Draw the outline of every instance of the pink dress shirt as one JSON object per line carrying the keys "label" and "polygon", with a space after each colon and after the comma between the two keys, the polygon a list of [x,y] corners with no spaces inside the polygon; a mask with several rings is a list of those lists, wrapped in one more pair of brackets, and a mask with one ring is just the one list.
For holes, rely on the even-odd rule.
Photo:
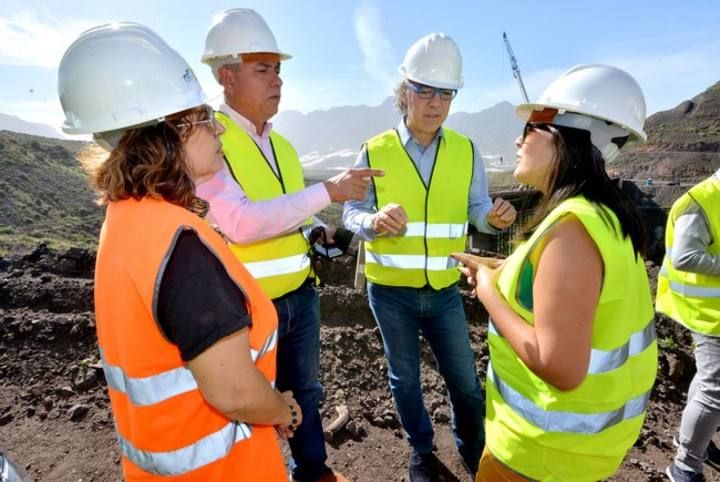
{"label": "pink dress shirt", "polygon": [[[196,192],[198,196],[210,202],[208,220],[218,225],[226,236],[235,244],[248,244],[288,233],[300,227],[307,219],[331,204],[330,197],[323,183],[318,183],[292,194],[288,194],[266,201],[251,202],[234,179],[227,166],[209,180],[196,186]],[[277,175],[277,163],[272,151],[269,138],[272,126],[268,121],[265,125],[262,134],[258,135],[254,126],[251,122],[226,104],[221,104],[219,110],[227,115],[239,126],[249,134],[259,147]],[[314,218],[314,223],[322,225],[320,220]]]}

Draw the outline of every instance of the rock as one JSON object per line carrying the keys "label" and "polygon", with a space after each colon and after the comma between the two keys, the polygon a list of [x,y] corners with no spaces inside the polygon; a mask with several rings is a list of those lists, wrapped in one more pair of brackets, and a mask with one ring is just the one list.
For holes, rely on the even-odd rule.
{"label": "rock", "polygon": [[68,411],[69,416],[71,421],[77,422],[82,420],[86,416],[89,411],[89,407],[85,405],[79,404],[75,404],[77,405],[72,406]]}
{"label": "rock", "polygon": [[450,417],[446,408],[444,407],[438,407],[433,413],[433,420],[437,423],[447,423],[450,421]]}
{"label": "rock", "polygon": [[351,435],[354,438],[358,438],[362,437],[366,435],[366,431],[364,427],[363,423],[355,420],[350,420],[345,427],[345,428]]}
{"label": "rock", "polygon": [[0,416],[0,426],[3,426],[9,423],[13,420],[13,415],[9,412],[7,412],[1,415]]}
{"label": "rock", "polygon": [[434,412],[443,405],[443,401],[441,399],[437,398],[433,398],[430,402],[429,404],[429,408],[430,412]]}
{"label": "rock", "polygon": [[53,407],[54,406],[54,402],[52,398],[48,396],[43,399],[42,404],[46,411],[50,411]]}
{"label": "rock", "polygon": [[75,395],[75,391],[70,387],[68,386],[64,386],[58,390],[57,393],[59,397],[64,398],[68,398],[74,395]]}
{"label": "rock", "polygon": [[77,374],[74,376],[72,381],[75,388],[81,391],[86,391],[93,387],[97,384],[98,378],[95,370],[87,371],[83,370],[79,370]]}
{"label": "rock", "polygon": [[685,371],[685,367],[680,361],[674,354],[669,353],[667,354],[668,368],[668,377],[671,381],[675,383],[679,383],[683,378]]}

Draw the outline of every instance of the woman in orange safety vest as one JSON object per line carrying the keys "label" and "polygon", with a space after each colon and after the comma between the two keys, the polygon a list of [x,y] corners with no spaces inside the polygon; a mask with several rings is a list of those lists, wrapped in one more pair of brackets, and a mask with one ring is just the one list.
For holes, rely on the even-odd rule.
{"label": "woman in orange safety vest", "polygon": [[64,131],[71,134],[93,134],[98,143],[110,150],[109,157],[93,167],[90,177],[107,210],[100,237],[95,276],[95,299],[98,341],[113,413],[125,479],[135,481],[283,481],[288,479],[276,435],[290,437],[303,418],[291,392],[280,393],[274,388],[277,318],[271,301],[229,250],[222,236],[203,220],[208,204],[195,196],[195,185],[214,175],[222,166],[223,154],[218,137],[222,132],[188,63],[152,31],[133,22],[99,26],[84,33],[67,49],[58,71],[58,91],[65,114]]}

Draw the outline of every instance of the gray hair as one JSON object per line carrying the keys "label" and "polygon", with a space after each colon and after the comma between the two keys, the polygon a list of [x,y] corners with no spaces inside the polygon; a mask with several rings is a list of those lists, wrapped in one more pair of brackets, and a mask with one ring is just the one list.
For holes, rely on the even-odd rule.
{"label": "gray hair", "polygon": [[228,68],[232,68],[238,64],[242,63],[242,59],[239,55],[238,57],[222,57],[209,60],[207,63],[211,69],[214,77],[219,84],[220,80],[219,72],[222,67],[227,66]]}
{"label": "gray hair", "polygon": [[394,91],[394,105],[397,110],[403,115],[407,114],[407,97],[408,89],[407,80],[403,79],[395,86]]}

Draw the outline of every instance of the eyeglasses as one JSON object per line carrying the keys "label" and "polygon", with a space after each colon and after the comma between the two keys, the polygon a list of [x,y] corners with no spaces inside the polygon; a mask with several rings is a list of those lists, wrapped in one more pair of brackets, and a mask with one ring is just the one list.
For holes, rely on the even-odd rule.
{"label": "eyeglasses", "polygon": [[207,104],[204,108],[203,117],[201,120],[193,121],[188,121],[176,124],[177,127],[181,128],[185,127],[189,127],[197,125],[205,125],[215,133],[216,131],[216,122],[213,109]]}
{"label": "eyeglasses", "polygon": [[408,81],[407,85],[420,99],[427,100],[433,99],[437,94],[441,101],[451,101],[457,94],[457,89],[444,89],[428,86],[410,81]]}
{"label": "eyeglasses", "polygon": [[538,131],[553,132],[552,126],[549,124],[531,122],[527,122],[524,127],[522,137],[523,143],[531,131]]}

